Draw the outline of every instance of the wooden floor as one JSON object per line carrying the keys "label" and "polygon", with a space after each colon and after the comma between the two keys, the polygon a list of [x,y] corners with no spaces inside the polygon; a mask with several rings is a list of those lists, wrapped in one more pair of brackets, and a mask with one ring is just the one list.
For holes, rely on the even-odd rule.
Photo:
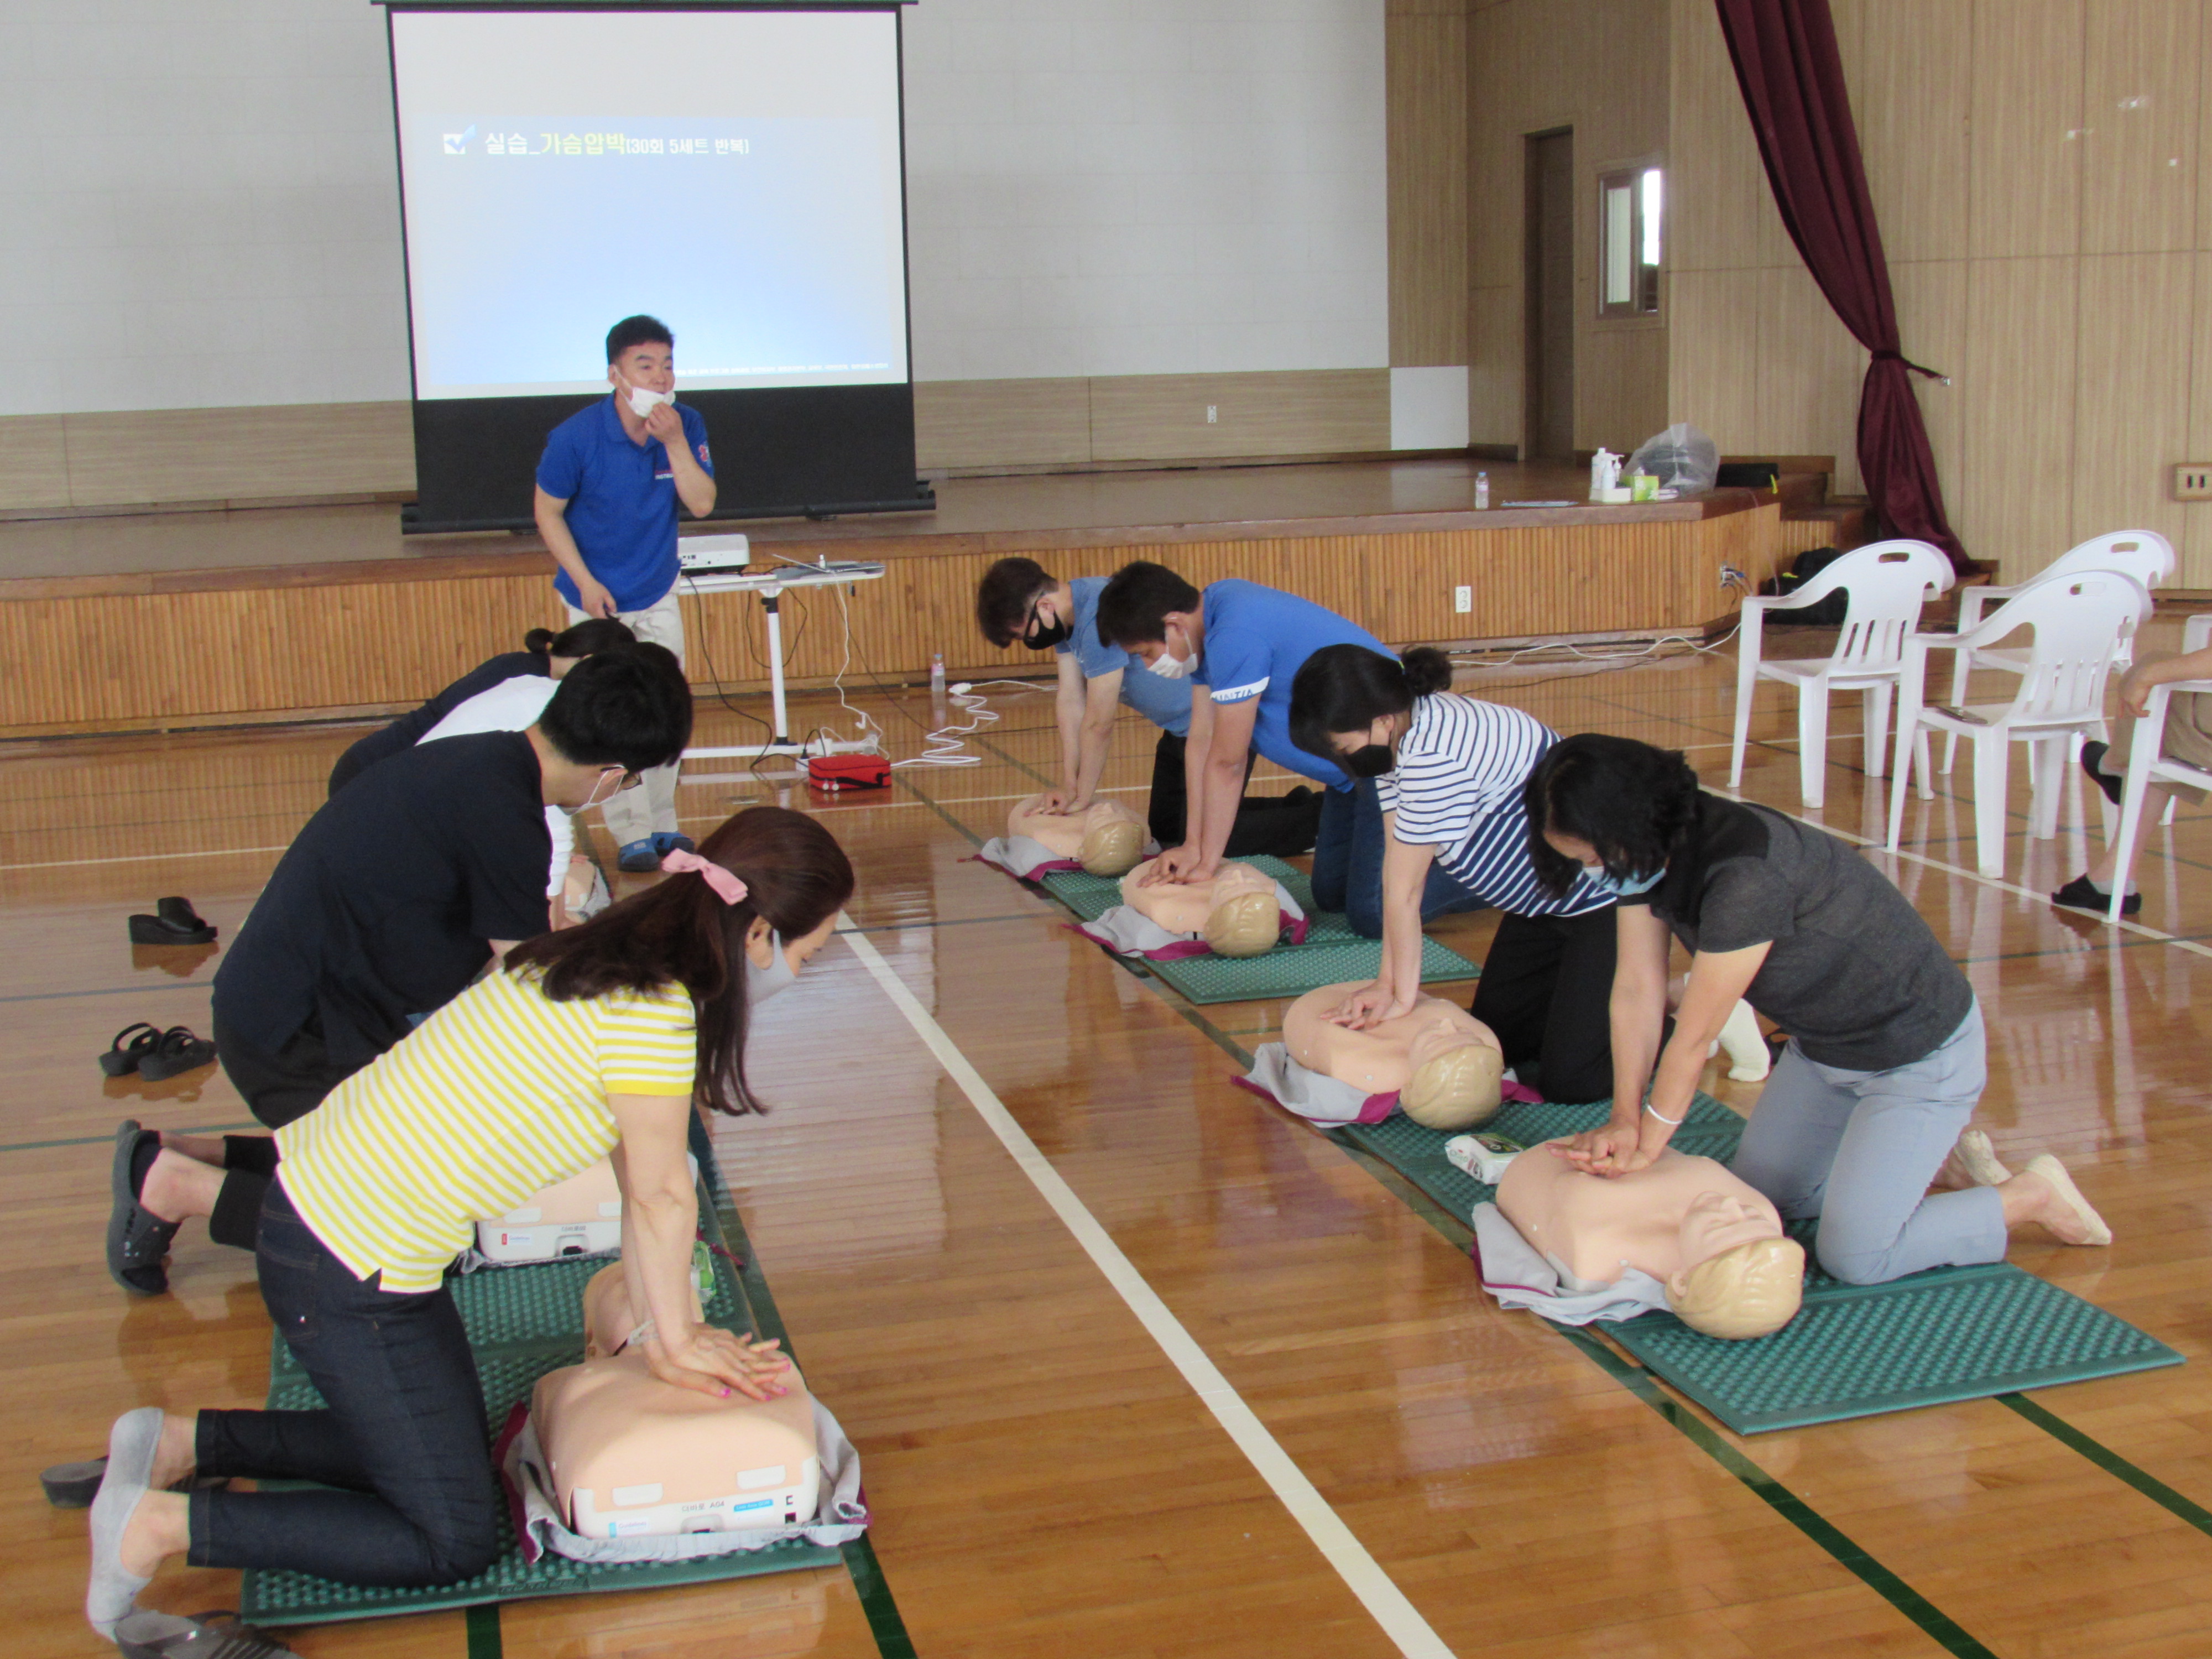
{"label": "wooden floor", "polygon": [[[2027,841],[2025,781],[2015,782],[2006,882],[1975,878],[1967,771],[1908,814],[1908,856],[1879,856],[1970,973],[1990,1018],[1991,1081],[1980,1117],[2002,1152],[2057,1150],[2120,1235],[2104,1252],[2020,1243],[2013,1256],[2185,1352],[2189,1365],[2034,1395],[2078,1437],[1991,1401],[1741,1441],[1480,1293],[1451,1226],[1424,1218],[1333,1145],[1224,1081],[1275,1025],[1278,1004],[1191,1008],[1065,930],[1061,914],[969,855],[1052,763],[1047,700],[1007,694],[970,769],[902,770],[890,798],[823,811],[857,861],[862,949],[841,939],[763,1017],[751,1071],[776,1113],[720,1127],[717,1148],[799,1358],[864,1455],[876,1552],[915,1652],[1066,1659],[1357,1659],[1399,1652],[1516,1656],[2199,1656],[2212,1649],[2212,1137],[2199,992],[2212,1008],[2212,819],[2197,811],[2150,837],[2142,927],[2115,932],[2039,898],[2085,863],[2078,789],[2056,843]],[[133,959],[124,915],[181,891],[231,935],[350,732],[331,731],[24,748],[0,753],[0,1304],[9,1355],[0,1394],[0,1503],[11,1654],[109,1652],[81,1622],[85,1517],[44,1507],[36,1468],[94,1452],[122,1409],[258,1403],[270,1342],[246,1256],[180,1239],[170,1297],[126,1302],[100,1265],[110,1133],[125,1114],[164,1127],[239,1125],[246,1114],[217,1071],[163,1085],[103,1083],[92,1060],[126,1022],[205,1024],[211,963]],[[851,1578],[835,1571],[626,1597],[511,1604],[473,1630],[458,1613],[302,1631],[305,1656],[871,1656],[883,1651]],[[1467,682],[1565,731],[1602,729],[1686,748],[1710,783],[1725,784],[1732,659],[1693,656],[1624,669],[1547,662]],[[1794,709],[1764,686],[1745,795],[1796,811]],[[1839,737],[1820,822],[1849,836],[1879,836],[1880,803]],[[179,1611],[231,1604],[230,1574],[176,1571],[156,1581],[152,1603]],[[732,778],[683,792],[690,826],[787,788]],[[1147,734],[1125,726],[1109,781],[1135,802],[1149,769]],[[900,754],[917,750],[922,704],[875,701]],[[1436,931],[1479,958],[1492,923],[1469,916]],[[909,995],[909,1018],[866,959],[871,948]],[[1758,1087],[1714,1081],[1715,1093],[1747,1109]]]}

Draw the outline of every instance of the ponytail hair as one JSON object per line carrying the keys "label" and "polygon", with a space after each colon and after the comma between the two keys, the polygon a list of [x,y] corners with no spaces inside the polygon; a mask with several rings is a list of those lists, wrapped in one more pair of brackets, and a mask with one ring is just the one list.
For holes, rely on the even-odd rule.
{"label": "ponytail hair", "polygon": [[762,805],[738,812],[703,840],[699,854],[738,877],[748,890],[736,904],[725,903],[699,872],[673,874],[574,928],[543,934],[509,951],[506,970],[538,975],[548,1000],[563,1001],[684,985],[695,1004],[697,1036],[696,1103],[733,1116],[767,1110],[747,1084],[744,1066],[749,1010],[744,951],[746,935],[756,918],[765,920],[785,945],[812,933],[845,905],[856,880],[848,857],[829,831],[803,812]]}
{"label": "ponytail hair", "polygon": [[635,635],[627,625],[614,618],[595,617],[584,620],[557,634],[543,627],[532,629],[524,636],[523,650],[541,656],[578,659],[615,647],[637,643]]}
{"label": "ponytail hair", "polygon": [[1289,722],[1291,738],[1302,750],[1334,763],[1341,758],[1332,739],[1336,733],[1364,733],[1378,718],[1412,710],[1416,699],[1448,690],[1453,675],[1449,658],[1431,647],[1413,647],[1395,659],[1364,647],[1348,643],[1323,647],[1306,659],[1293,680]]}

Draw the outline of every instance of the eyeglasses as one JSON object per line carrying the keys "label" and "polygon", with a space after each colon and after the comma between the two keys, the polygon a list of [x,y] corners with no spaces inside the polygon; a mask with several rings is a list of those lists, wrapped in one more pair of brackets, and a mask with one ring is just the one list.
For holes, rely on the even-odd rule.
{"label": "eyeglasses", "polygon": [[[636,787],[642,782],[642,772],[624,769],[621,774],[616,793],[619,793]],[[602,769],[602,777],[605,771],[613,768]]]}

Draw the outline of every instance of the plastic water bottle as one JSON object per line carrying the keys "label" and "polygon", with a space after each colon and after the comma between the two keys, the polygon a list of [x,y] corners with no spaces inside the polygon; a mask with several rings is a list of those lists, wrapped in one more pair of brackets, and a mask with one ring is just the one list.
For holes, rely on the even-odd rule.
{"label": "plastic water bottle", "polygon": [[942,651],[933,653],[930,677],[930,695],[933,720],[941,726],[947,719],[946,691],[947,688],[946,674]]}
{"label": "plastic water bottle", "polygon": [[1479,510],[1486,510],[1490,505],[1490,490],[1486,471],[1478,472],[1474,486],[1474,507]]}

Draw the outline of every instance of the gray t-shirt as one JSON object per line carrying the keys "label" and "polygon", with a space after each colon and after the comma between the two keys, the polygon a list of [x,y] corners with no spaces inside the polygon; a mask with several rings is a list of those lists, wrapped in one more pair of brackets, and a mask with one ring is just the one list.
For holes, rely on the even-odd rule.
{"label": "gray t-shirt", "polygon": [[1691,853],[1675,857],[1658,888],[1622,903],[1648,902],[1687,949],[1719,953],[1769,943],[1771,948],[1745,994],[1752,1006],[1797,1040],[1810,1060],[1845,1069],[1881,1072],[1909,1064],[1935,1050],[1956,1030],[1973,1003],[1972,987],[1924,921],[1891,881],[1844,842],[1768,809],[1703,793]]}

